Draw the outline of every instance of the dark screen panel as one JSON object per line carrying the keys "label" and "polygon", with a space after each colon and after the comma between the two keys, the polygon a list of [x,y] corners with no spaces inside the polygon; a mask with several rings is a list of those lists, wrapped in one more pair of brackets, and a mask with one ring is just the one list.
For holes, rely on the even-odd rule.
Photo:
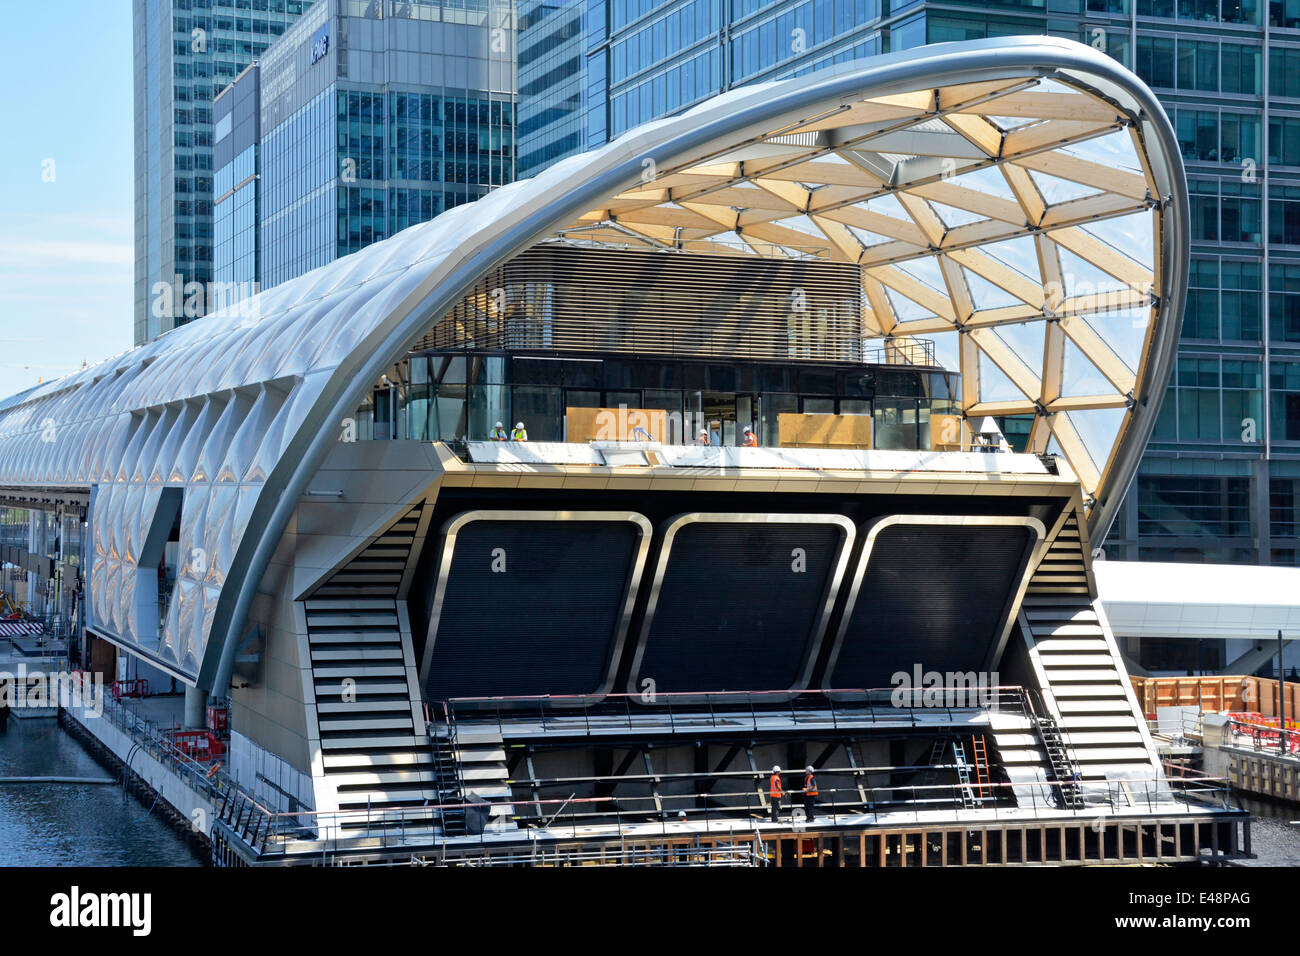
{"label": "dark screen panel", "polygon": [[[745,523],[701,522],[681,525],[673,540],[639,671],[633,680],[653,679],[657,690],[664,693],[733,690],[783,690],[797,684],[823,609],[825,594],[844,536],[843,528],[815,523]],[[806,552],[805,570],[797,574],[792,568],[796,547]]]}
{"label": "dark screen panel", "polygon": [[874,688],[891,686],[891,676],[900,670],[911,674],[918,663],[924,671],[980,671],[1002,631],[1008,604],[1019,584],[1034,536],[1028,527],[1011,525],[962,526],[897,524],[882,529],[877,536],[827,685],[836,688]]}
{"label": "dark screen panel", "polygon": [[[540,521],[478,520],[461,526],[456,538],[440,616],[435,623],[435,641],[426,680],[427,699],[496,695],[591,694],[603,684],[622,613],[626,590],[639,541],[639,528],[624,521]],[[505,571],[494,573],[492,565],[504,557]]]}

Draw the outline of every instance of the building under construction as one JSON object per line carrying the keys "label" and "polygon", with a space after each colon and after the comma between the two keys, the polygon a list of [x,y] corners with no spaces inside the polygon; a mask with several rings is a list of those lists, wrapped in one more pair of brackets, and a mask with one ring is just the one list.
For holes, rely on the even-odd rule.
{"label": "building under construction", "polygon": [[[1149,89],[1110,58],[1068,40],[1008,38],[919,49],[736,91],[656,123],[82,372],[11,398],[0,407],[0,494],[6,507],[54,511],[86,522],[66,566],[82,568],[87,638],[186,684],[192,721],[208,695],[230,696],[231,748],[212,791],[210,837],[218,862],[654,863],[891,866],[1225,858],[1247,850],[1248,830],[1221,782],[1166,776],[1097,599],[1090,562],[1136,470],[1170,373],[1187,278],[1188,199],[1175,133]],[[772,823],[769,775],[779,764],[789,796]],[[800,803],[806,766],[819,783],[813,820]],[[491,440],[522,424],[528,441]]]}

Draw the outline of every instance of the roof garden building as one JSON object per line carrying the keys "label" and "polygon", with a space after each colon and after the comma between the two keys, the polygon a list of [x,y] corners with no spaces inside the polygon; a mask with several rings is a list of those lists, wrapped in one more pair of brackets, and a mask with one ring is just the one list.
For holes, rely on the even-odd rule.
{"label": "roof garden building", "polygon": [[[1097,598],[1090,558],[1136,469],[1172,367],[1186,278],[1189,212],[1174,130],[1144,84],[1098,52],[1062,40],[1024,39],[920,50],[725,94],[262,293],[255,316],[228,309],[78,375],[16,396],[0,407],[0,488],[8,499],[79,502],[88,512],[88,631],[197,688],[233,697],[232,781],[284,816],[223,811],[212,830],[225,861],[305,860],[322,845],[361,859],[438,852],[474,861],[663,847],[669,829],[699,854],[803,854],[789,817],[763,822],[767,768],[817,765],[823,798],[817,824],[797,824],[846,865],[884,861],[901,816],[956,834],[1021,819],[1039,835],[1015,849],[1025,861],[1098,859],[1125,825],[1149,852],[1190,859],[1204,845],[1236,853],[1239,818],[1165,777]],[[1032,415],[1028,455],[985,444],[985,416]],[[261,791],[247,769],[268,754],[296,769],[296,803]],[[160,563],[170,540],[181,559],[168,601],[159,603]],[[526,425],[529,441],[490,441],[497,422]],[[1080,814],[1100,826],[1048,839]]]}

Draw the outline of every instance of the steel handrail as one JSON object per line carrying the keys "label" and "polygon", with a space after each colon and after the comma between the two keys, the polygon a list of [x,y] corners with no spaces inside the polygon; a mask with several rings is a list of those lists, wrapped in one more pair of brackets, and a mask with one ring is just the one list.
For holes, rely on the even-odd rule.
{"label": "steel handrail", "polygon": [[[543,818],[545,807],[574,806],[578,808],[613,803],[614,809],[601,813],[573,813],[559,823],[576,827],[576,821],[610,816],[622,826],[633,813],[622,805],[635,801],[654,807],[655,794],[620,796],[544,798],[530,800],[470,801],[377,811],[322,811],[270,812],[249,797],[250,802],[269,817],[263,845],[285,842],[290,837],[302,839],[303,818],[315,818],[317,834],[334,833],[333,840],[342,839],[343,827],[350,824],[368,826],[372,835],[385,824],[403,832],[410,821],[428,822],[438,811],[451,809],[488,808],[508,803],[513,808],[534,808],[536,816],[527,818],[517,811],[511,818],[527,826]],[[819,802],[818,807],[834,822],[846,813],[840,807],[855,807],[852,816],[878,815],[881,808],[895,806],[918,810],[925,804],[960,804],[959,784],[901,785],[867,788],[868,799],[865,806],[860,799]],[[1125,779],[1127,785],[1143,784],[1150,810],[1163,790],[1175,801],[1191,807],[1193,799],[1216,795],[1226,809],[1232,786],[1226,778],[1205,776],[1185,779],[1149,778]],[[703,791],[658,796],[660,802],[696,801],[700,797],[744,799],[743,812],[762,816],[753,808],[754,790],[745,790]],[[1003,811],[1022,808],[995,803],[979,808],[953,807],[958,820],[972,816],[998,818]],[[740,806],[723,806],[703,811],[692,805],[695,820],[743,811]],[[1088,787],[1106,787],[1111,812],[1118,810],[1114,794],[1119,781],[1088,781]],[[656,822],[668,823],[664,814],[649,808],[636,814],[640,825]],[[1097,806],[1066,808],[1072,817],[1097,817]],[[987,788],[1004,793],[1026,785],[1022,783],[988,783]],[[858,797],[858,788],[834,787],[825,790],[833,796],[844,794]],[[880,799],[899,792],[911,793],[911,799]]]}

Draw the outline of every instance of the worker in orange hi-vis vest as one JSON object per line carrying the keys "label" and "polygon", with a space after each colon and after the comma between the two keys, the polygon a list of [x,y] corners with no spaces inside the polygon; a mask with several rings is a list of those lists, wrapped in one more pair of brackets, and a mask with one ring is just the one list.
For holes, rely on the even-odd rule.
{"label": "worker in orange hi-vis vest", "polygon": [[757,447],[758,442],[756,436],[753,431],[751,426],[747,425],[743,428],[742,447]]}
{"label": "worker in orange hi-vis vest", "polygon": [[813,768],[810,764],[806,770],[802,800],[805,813],[805,822],[812,822],[815,818],[814,808],[819,792]]}
{"label": "worker in orange hi-vis vest", "polygon": [[785,793],[782,780],[780,767],[774,765],[769,782],[769,793],[771,809],[771,821],[774,823],[778,822],[778,816],[780,808],[780,802]]}

